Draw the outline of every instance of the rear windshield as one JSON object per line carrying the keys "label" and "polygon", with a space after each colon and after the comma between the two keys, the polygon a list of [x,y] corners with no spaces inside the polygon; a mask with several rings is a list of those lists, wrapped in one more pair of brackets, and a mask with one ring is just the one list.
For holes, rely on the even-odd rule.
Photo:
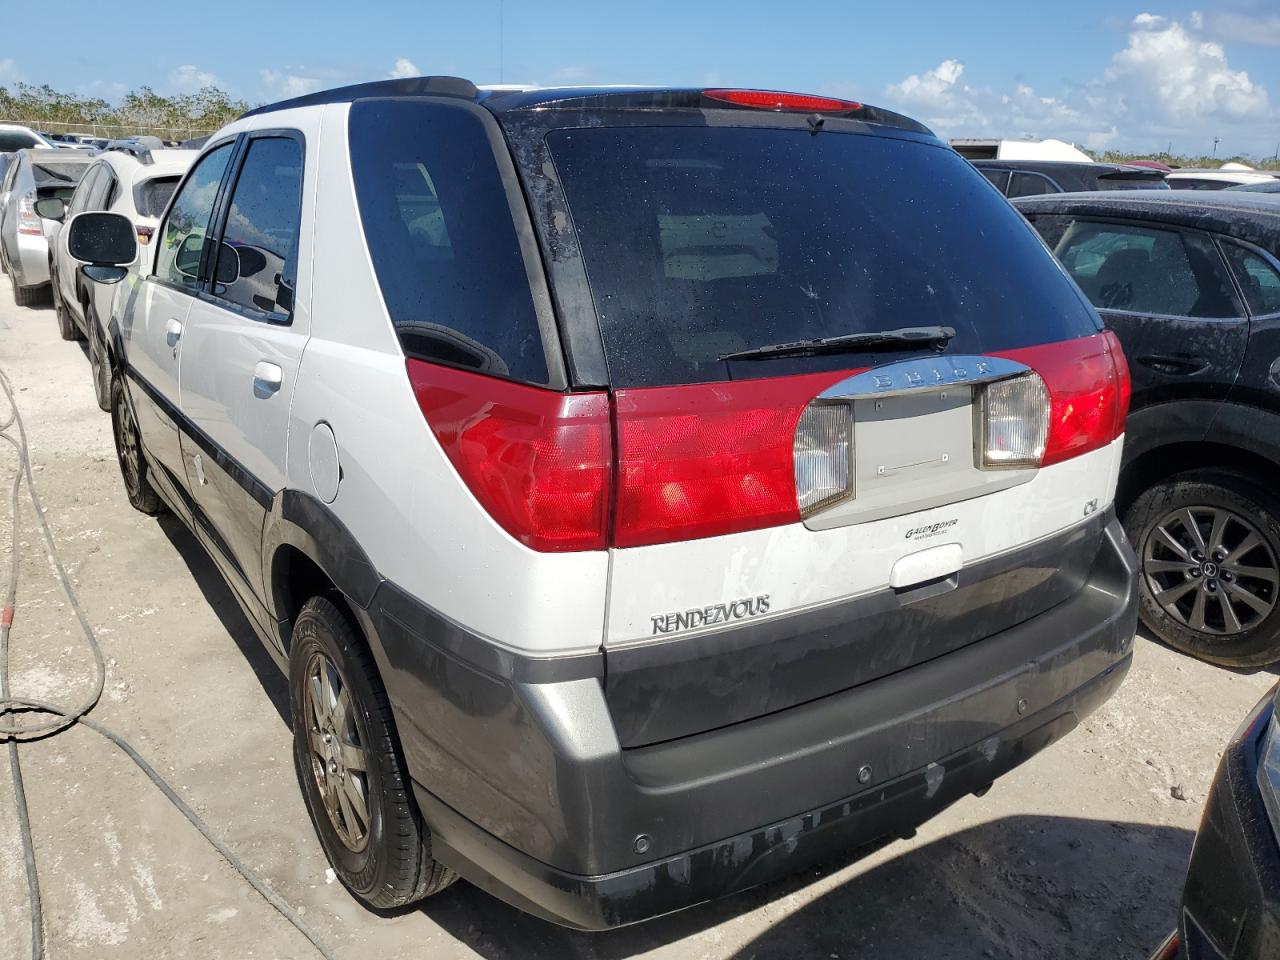
{"label": "rear windshield", "polygon": [[152,218],[160,218],[181,177],[171,176],[151,178],[136,185],[134,189],[135,206],[139,215]]}
{"label": "rear windshield", "polygon": [[1098,188],[1104,190],[1113,190],[1150,189],[1167,190],[1171,188],[1163,178],[1144,176],[1138,176],[1129,177],[1121,176],[1109,176],[1098,178]]}
{"label": "rear windshield", "polygon": [[79,183],[90,166],[90,162],[68,163],[53,161],[42,161],[32,163],[33,177],[38,186],[64,184],[69,184],[73,186]]}
{"label": "rear windshield", "polygon": [[955,327],[950,353],[977,353],[1088,335],[1097,330],[1095,316],[1018,213],[958,153],[935,146],[883,136],[770,129],[637,126],[553,130],[546,137],[579,236],[614,386],[664,385],[766,376],[845,367],[869,361],[847,355],[761,361],[719,360],[722,355],[769,344],[926,325]]}

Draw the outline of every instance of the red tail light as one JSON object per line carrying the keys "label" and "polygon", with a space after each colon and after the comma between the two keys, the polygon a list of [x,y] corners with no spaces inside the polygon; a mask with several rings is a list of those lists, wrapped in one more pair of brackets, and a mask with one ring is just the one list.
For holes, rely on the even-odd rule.
{"label": "red tail light", "polygon": [[[520,542],[539,551],[571,551],[638,546],[722,535],[800,521],[797,474],[818,476],[808,461],[798,469],[797,427],[811,400],[851,371],[676,387],[620,389],[611,400],[605,392],[565,394],[409,359],[406,366],[418,402],[434,434],[468,488],[493,519]],[[1116,337],[1108,333],[1001,353],[1034,369],[1048,390],[1049,412],[1042,467],[1103,447],[1123,433],[1129,393],[1128,369]]]}
{"label": "red tail light", "polygon": [[1130,389],[1128,369],[1118,342],[1112,333],[1108,332],[1088,337],[1002,352],[998,355],[1026,364],[1042,378],[1050,394],[1050,410],[1047,439],[1041,466],[1047,466],[1105,446],[1123,433]]}
{"label": "red tail light", "polygon": [[762,380],[623,390],[616,393],[616,425],[618,433],[618,493],[613,545],[625,547],[719,535],[793,522],[800,518],[794,473],[793,448],[797,424],[808,402],[823,389],[847,375],[826,373]]}
{"label": "red tail light", "polygon": [[744,107],[777,111],[785,111],[831,113],[845,113],[862,109],[861,103],[835,98],[803,94],[758,90],[732,89],[713,89],[702,91],[705,98]]}
{"label": "red tail light", "polygon": [[34,209],[34,201],[28,197],[24,197],[19,200],[17,211],[18,216],[17,223],[17,233],[25,235],[43,235],[43,225],[41,219]]}
{"label": "red tail light", "polygon": [[574,551],[606,548],[612,460],[609,402],[606,393],[563,394],[409,359],[406,366],[418,403],[445,452],[476,499],[507,532],[530,548],[543,551]]}

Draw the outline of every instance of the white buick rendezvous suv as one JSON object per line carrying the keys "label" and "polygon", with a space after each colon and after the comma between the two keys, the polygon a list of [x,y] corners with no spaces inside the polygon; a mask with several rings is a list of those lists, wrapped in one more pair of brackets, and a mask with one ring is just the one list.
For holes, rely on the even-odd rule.
{"label": "white buick rendezvous suv", "polygon": [[[1117,688],[1128,666],[1135,623],[1135,562],[1112,512],[1130,381],[1119,345],[1021,217],[961,158],[914,120],[847,100],[744,89],[481,90],[462,79],[431,77],[354,86],[255,109],[212,138],[176,192],[138,269],[119,282],[108,335],[113,420],[126,491],[136,508],[179,515],[211,555],[290,681],[296,764],[318,836],[340,879],[374,907],[409,904],[461,876],[522,909],[567,925],[597,929],[660,915],[911,829],[1063,736]],[[69,222],[68,251],[96,281],[120,280],[137,253],[132,223],[109,213],[82,213]]]}

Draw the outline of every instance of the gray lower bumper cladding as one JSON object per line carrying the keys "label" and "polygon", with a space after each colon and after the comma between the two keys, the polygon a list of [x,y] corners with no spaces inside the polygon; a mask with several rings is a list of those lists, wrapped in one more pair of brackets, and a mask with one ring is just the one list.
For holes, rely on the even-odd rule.
{"label": "gray lower bumper cladding", "polygon": [[1113,518],[1099,537],[1099,552],[1080,591],[1037,617],[921,665],[767,716],[667,742],[623,750],[611,726],[601,678],[590,663],[575,663],[568,678],[554,679],[549,664],[500,664],[492,673],[461,656],[456,626],[429,621],[392,594],[371,605],[418,803],[433,832],[433,854],[473,883],[526,911],[566,926],[596,930],[641,921],[761,883],[831,857],[853,857],[872,844],[902,836],[967,794],[982,791],[999,777],[1067,733],[1115,691],[1129,667],[1136,618],[1136,560]]}

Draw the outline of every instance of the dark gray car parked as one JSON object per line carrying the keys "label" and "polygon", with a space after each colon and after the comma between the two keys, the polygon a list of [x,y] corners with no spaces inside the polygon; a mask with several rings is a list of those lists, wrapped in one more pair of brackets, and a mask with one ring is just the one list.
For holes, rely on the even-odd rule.
{"label": "dark gray car parked", "polygon": [[1038,195],[1103,190],[1140,189],[1169,189],[1164,172],[1152,168],[1119,164],[1052,161],[974,160],[973,165],[1003,193],[1010,198]]}
{"label": "dark gray car parked", "polygon": [[1235,665],[1255,665],[1280,660],[1280,501],[1274,480],[1280,472],[1280,205],[1269,196],[1234,192],[1123,192],[1050,196],[1017,200],[1015,205],[1032,222],[1123,344],[1132,372],[1132,397],[1116,506],[1142,563],[1141,606],[1143,622],[1170,645],[1208,661]]}

